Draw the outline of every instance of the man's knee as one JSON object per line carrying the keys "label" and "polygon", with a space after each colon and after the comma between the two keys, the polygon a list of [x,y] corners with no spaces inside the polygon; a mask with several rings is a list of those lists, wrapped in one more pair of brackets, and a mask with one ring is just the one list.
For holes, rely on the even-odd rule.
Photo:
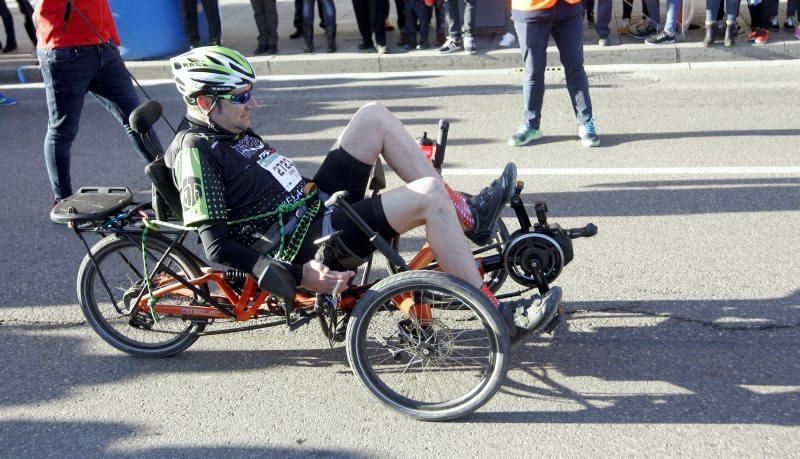
{"label": "man's knee", "polygon": [[367,122],[375,122],[384,119],[392,113],[382,104],[376,101],[372,101],[359,108],[355,116],[361,118]]}
{"label": "man's knee", "polygon": [[407,186],[421,196],[420,203],[427,208],[433,208],[449,204],[449,199],[447,191],[441,178],[435,177],[424,177],[409,183]]}

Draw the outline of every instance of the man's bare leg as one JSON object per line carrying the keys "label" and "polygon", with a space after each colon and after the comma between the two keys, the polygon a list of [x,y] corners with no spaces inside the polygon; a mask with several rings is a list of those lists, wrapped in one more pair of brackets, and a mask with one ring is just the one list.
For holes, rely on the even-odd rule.
{"label": "man's bare leg", "polygon": [[442,270],[466,281],[477,288],[481,288],[484,282],[476,267],[474,258],[457,218],[455,210],[444,187],[444,182],[438,177],[426,177],[412,182],[403,187],[391,190],[382,195],[382,204],[389,224],[399,233],[403,233],[422,224],[426,224],[426,236]]}
{"label": "man's bare leg", "polygon": [[382,155],[391,168],[407,183],[426,177],[439,177],[428,159],[421,153],[415,140],[408,134],[403,125],[388,109],[379,103],[372,102],[361,107],[356,113],[339,137],[339,145],[356,159],[366,164],[374,164],[379,155]]}

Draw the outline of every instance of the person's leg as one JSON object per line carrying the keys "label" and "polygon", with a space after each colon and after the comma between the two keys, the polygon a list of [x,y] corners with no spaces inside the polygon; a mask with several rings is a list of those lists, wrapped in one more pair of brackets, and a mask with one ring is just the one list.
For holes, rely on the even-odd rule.
{"label": "person's leg", "polygon": [[465,37],[472,37],[473,33],[475,29],[475,0],[464,0],[464,11],[462,31]]}
{"label": "person's leg", "polygon": [[660,4],[659,0],[645,0],[647,8],[649,14],[645,14],[647,19],[643,27],[658,30],[660,27]]}
{"label": "person's leg", "polygon": [[417,15],[419,23],[420,43],[424,48],[429,46],[429,35],[431,16],[433,12],[433,8],[424,4],[424,2],[419,2]]}
{"label": "person's leg", "polygon": [[546,50],[551,28],[551,21],[536,23],[515,22],[521,52],[524,63],[523,102],[524,109],[523,114],[524,121],[528,128],[539,130],[540,126],[543,98],[545,89],[544,76],[547,60]]}
{"label": "person's leg", "polygon": [[358,46],[362,48],[372,47],[372,34],[369,3],[369,0],[352,0],[353,9],[357,24],[358,29],[362,39],[362,43]]}
{"label": "person's leg", "polygon": [[295,0],[294,3],[295,7],[293,20],[293,24],[297,31],[301,31],[303,22],[302,15],[302,10],[303,0]]}
{"label": "person's leg", "polygon": [[597,7],[597,14],[596,29],[597,33],[600,38],[608,38],[610,33],[609,25],[611,20],[612,12],[612,4],[611,0],[598,0]]}
{"label": "person's leg", "polygon": [[200,40],[199,31],[197,21],[197,0],[182,0],[181,7],[182,5],[183,18],[184,26],[186,34],[189,40],[190,46],[195,47],[199,46]]}
{"label": "person's leg", "polygon": [[258,45],[258,49],[256,50],[256,54],[266,51],[269,42],[267,29],[268,29],[265,7],[265,0],[250,0],[253,11],[254,19],[257,27],[258,33],[257,41]]}
{"label": "person's leg", "polygon": [[15,50],[17,46],[14,27],[13,18],[4,0],[0,0],[0,17],[2,20],[6,33],[6,45],[5,49],[9,51]]}
{"label": "person's leg", "polygon": [[582,22],[580,16],[574,16],[554,23],[551,32],[559,52],[566,77],[566,83],[575,115],[579,124],[584,124],[592,120],[592,107],[589,92],[588,78],[584,69],[583,50],[583,37]]}
{"label": "person's leg", "polygon": [[336,34],[337,30],[336,15],[336,9],[333,0],[320,0],[323,9],[326,26],[327,50],[329,52],[336,52]]}
{"label": "person's leg", "polygon": [[383,155],[387,162],[403,181],[408,183],[421,178],[438,176],[431,164],[420,152],[416,141],[409,135],[401,122],[385,107],[378,103],[373,102],[363,106],[358,110],[340,136],[338,140],[341,147],[357,160],[366,164],[374,164],[379,154]]}
{"label": "person's leg", "polygon": [[[109,46],[101,48],[101,66],[98,73],[89,86],[89,90],[122,125],[136,152],[148,163],[153,162],[155,158],[142,142],[140,138],[131,128],[129,124],[130,113],[139,106],[140,100],[132,84],[130,76],[116,48]],[[158,138],[154,131],[150,134],[157,148],[162,149]]]}
{"label": "person's leg", "polygon": [[85,96],[92,78],[99,69],[99,56],[90,50],[78,51],[73,48],[37,50],[45,88],[48,111],[48,127],[44,142],[44,155],[51,186],[56,200],[65,198],[72,194],[70,171],[70,156],[71,146],[77,134]]}
{"label": "person's leg", "polygon": [[266,26],[267,42],[272,51],[277,50],[278,40],[278,29],[279,23],[276,0],[262,0],[264,6],[262,6],[266,20]]}
{"label": "person's leg", "polygon": [[386,40],[385,19],[388,13],[389,5],[388,0],[375,0],[369,2],[371,11],[371,27],[374,34],[374,40],[376,45],[386,47]]}
{"label": "person's leg", "polygon": [[35,48],[37,45],[37,37],[34,23],[32,17],[34,10],[32,6],[28,0],[17,0],[18,7],[21,13],[24,17],[24,26],[27,34],[30,40]]}
{"label": "person's leg", "polygon": [[397,24],[399,29],[403,31],[406,27],[405,6],[405,0],[395,0],[396,11],[397,15]]}
{"label": "person's leg", "polygon": [[681,0],[667,0],[667,10],[665,22],[664,27],[665,32],[671,35],[675,34],[677,27],[677,23],[678,17],[680,13],[680,4]]}
{"label": "person's leg", "polygon": [[203,0],[203,6],[208,25],[209,33],[209,44],[218,45],[221,43],[221,39],[222,27],[220,13],[218,0]]}
{"label": "person's leg", "polygon": [[756,5],[752,5],[748,3],[748,8],[750,13],[751,19],[751,28],[755,30],[766,27],[766,22],[764,16],[765,12],[764,3],[762,2]]}
{"label": "person's leg", "polygon": [[419,2],[412,0],[404,4],[404,12],[405,20],[404,18],[405,29],[401,29],[401,33],[405,35],[400,40],[405,44],[408,50],[416,45],[417,35],[417,5]]}
{"label": "person's leg", "polygon": [[630,21],[632,13],[633,4],[633,0],[622,0],[622,19],[624,20],[626,19]]}
{"label": "person's leg", "polygon": [[448,29],[450,38],[458,42],[461,42],[462,26],[462,19],[460,14],[458,0],[445,0],[447,8],[447,15]]}
{"label": "person's leg", "polygon": [[703,42],[705,46],[711,46],[715,43],[717,28],[717,21],[716,19],[718,12],[722,5],[722,0],[706,0],[705,29],[705,36]]}

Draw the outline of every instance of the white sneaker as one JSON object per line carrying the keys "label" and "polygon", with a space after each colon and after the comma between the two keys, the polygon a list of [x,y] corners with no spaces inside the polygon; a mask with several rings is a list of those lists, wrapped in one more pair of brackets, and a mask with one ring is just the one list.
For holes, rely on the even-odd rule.
{"label": "white sneaker", "polygon": [[499,43],[499,46],[504,47],[508,47],[512,46],[515,42],[516,38],[514,34],[510,32],[506,32],[501,39]]}

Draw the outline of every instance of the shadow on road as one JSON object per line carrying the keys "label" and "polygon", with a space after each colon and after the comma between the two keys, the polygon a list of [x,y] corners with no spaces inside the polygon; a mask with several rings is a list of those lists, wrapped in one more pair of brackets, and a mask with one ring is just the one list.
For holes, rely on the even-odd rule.
{"label": "shadow on road", "polygon": [[[184,457],[265,457],[362,458],[366,456],[354,452],[305,448],[301,446],[294,448],[270,447],[259,448],[247,447],[216,447],[212,446],[147,448],[128,451],[120,451],[115,444],[121,440],[152,435],[164,435],[167,439],[170,432],[141,432],[137,426],[121,423],[73,422],[0,421],[0,447],[5,457],[30,457],[65,454],[74,457],[122,457],[126,456],[175,458]],[[79,441],[90,437],[92,441]],[[87,438],[87,431],[91,433]]]}

